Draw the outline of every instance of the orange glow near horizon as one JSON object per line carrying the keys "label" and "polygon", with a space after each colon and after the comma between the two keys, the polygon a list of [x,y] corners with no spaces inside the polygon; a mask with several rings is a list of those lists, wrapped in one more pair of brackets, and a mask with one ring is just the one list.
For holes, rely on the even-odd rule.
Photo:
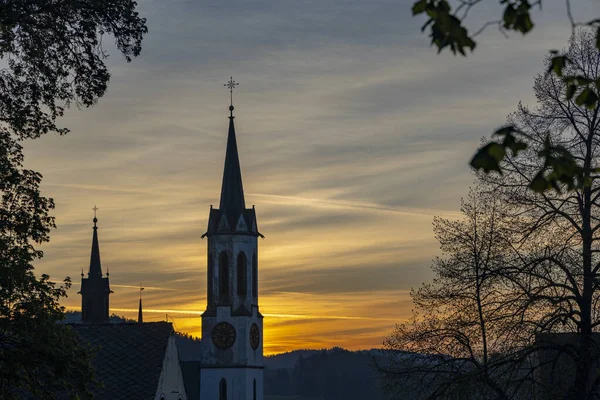
{"label": "orange glow near horizon", "polygon": [[[320,349],[338,346],[354,350],[380,347],[385,336],[389,335],[395,323],[403,322],[403,318],[395,312],[393,307],[378,316],[368,316],[368,296],[317,296],[319,297],[297,293],[281,293],[262,299],[261,313],[264,317],[264,355],[271,355],[298,349]],[[144,322],[167,321],[172,322],[176,331],[186,333],[196,337],[201,337],[201,312],[194,304],[188,309],[156,309],[144,307]],[[407,292],[392,292],[384,295],[401,310],[405,309]],[[133,320],[137,319],[138,308],[111,308],[111,313]],[[338,311],[349,314],[330,313],[327,304],[334,304],[342,300],[346,303],[345,307],[340,307]],[[312,314],[289,314],[284,311],[291,310],[312,312]],[[68,307],[69,310],[79,311],[81,307]],[[301,307],[296,306],[301,303]]]}
{"label": "orange glow near horizon", "polygon": [[[410,288],[428,279],[431,250],[436,245],[431,233],[431,219],[434,214],[455,218],[459,213],[437,210],[401,208],[330,199],[321,202],[315,193],[302,196],[272,196],[249,194],[246,199],[251,204],[263,202],[258,210],[259,228],[267,237],[259,242],[259,306],[264,318],[264,351],[266,355],[300,349],[342,347],[354,350],[380,347],[395,325],[409,319],[411,311]],[[130,319],[136,319],[140,282],[144,287],[144,322],[166,320],[173,322],[175,330],[201,337],[201,315],[206,305],[206,242],[199,239],[205,221],[185,220],[186,213],[199,213],[186,207],[168,211],[171,217],[167,219],[157,211],[158,221],[154,217],[137,219],[136,211],[106,213],[106,217],[99,216],[98,231],[103,270],[110,268],[110,280],[113,293],[110,298],[111,312]],[[54,270],[54,280],[66,271],[64,260],[71,266],[85,264],[89,257],[90,227],[79,223],[81,233],[64,235],[59,229],[46,249],[42,267]],[[80,297],[77,293],[80,282],[76,278],[64,304],[68,309],[79,309]],[[315,227],[305,221],[331,219],[332,215],[343,222],[343,227]],[[127,221],[118,221],[114,214],[126,216]]]}

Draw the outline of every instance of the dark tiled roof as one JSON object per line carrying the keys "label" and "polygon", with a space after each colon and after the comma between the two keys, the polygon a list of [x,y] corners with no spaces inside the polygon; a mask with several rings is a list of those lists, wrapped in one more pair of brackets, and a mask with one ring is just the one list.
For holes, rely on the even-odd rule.
{"label": "dark tiled roof", "polygon": [[95,371],[97,381],[101,382],[101,387],[93,391],[96,400],[115,400],[126,399],[153,400],[156,393],[169,338],[173,331],[171,323],[163,322],[154,322],[141,324],[135,323],[88,325],[72,325],[83,341],[98,349],[92,361]]}

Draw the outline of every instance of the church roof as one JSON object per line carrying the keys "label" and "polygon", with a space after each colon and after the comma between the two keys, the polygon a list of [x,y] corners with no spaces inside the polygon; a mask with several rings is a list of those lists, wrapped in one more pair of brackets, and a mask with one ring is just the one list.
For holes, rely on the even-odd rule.
{"label": "church roof", "polygon": [[230,107],[231,112],[228,135],[221,194],[220,203],[220,210],[234,210],[238,212],[245,209],[245,203],[239,157],[237,147],[233,113],[233,106]]}
{"label": "church roof", "polygon": [[96,380],[100,382],[100,387],[94,390],[94,398],[98,400],[123,400],[127,399],[154,400],[156,393],[169,339],[173,331],[172,324],[165,322],[153,322],[151,323],[132,323],[89,325],[76,324],[72,327],[79,333],[80,339],[97,349],[92,361]]}

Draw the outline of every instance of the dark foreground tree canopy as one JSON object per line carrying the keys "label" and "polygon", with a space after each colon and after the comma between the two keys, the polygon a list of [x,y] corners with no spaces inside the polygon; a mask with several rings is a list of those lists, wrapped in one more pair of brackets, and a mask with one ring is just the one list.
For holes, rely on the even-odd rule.
{"label": "dark foreground tree canopy", "polygon": [[0,0],[0,58],[8,65],[0,71],[0,116],[2,127],[20,138],[34,138],[49,132],[67,133],[68,129],[56,126],[56,121],[72,103],[88,107],[92,105],[105,93],[110,76],[104,61],[108,55],[103,41],[114,40],[118,49],[128,61],[140,54],[142,39],[147,30],[145,19],[140,17],[136,10],[137,3],[132,0]]}
{"label": "dark foreground tree canopy", "polygon": [[[508,118],[508,123],[523,133],[527,148],[515,154],[508,152],[502,163],[503,175],[480,175],[476,186],[463,203],[463,221],[435,219],[434,230],[444,255],[433,264],[435,281],[413,292],[416,311],[412,322],[398,326],[387,342],[389,350],[406,350],[431,354],[429,362],[418,359],[411,364],[395,365],[391,363],[382,367],[392,389],[398,389],[409,375],[421,382],[419,398],[494,399],[596,399],[600,393],[598,333],[600,328],[600,185],[593,171],[600,169],[600,102],[593,108],[578,104],[564,97],[564,81],[555,75],[542,73],[535,79],[534,88],[537,105],[531,108],[521,105]],[[587,184],[577,185],[569,191],[531,191],[531,185],[537,186],[545,160],[537,155],[548,150],[548,141],[567,151],[586,172]],[[568,53],[572,60],[571,67],[594,79],[600,78],[600,52],[589,34],[582,32],[573,38]]]}
{"label": "dark foreground tree canopy", "polygon": [[86,395],[92,376],[87,349],[79,345],[76,335],[70,327],[55,323],[64,317],[64,308],[59,305],[59,300],[66,296],[66,291],[71,285],[70,279],[66,278],[60,287],[50,281],[48,274],[37,278],[34,274],[33,263],[42,257],[42,252],[35,247],[49,240],[49,234],[54,225],[54,218],[48,214],[54,207],[53,200],[40,196],[39,187],[42,175],[22,167],[23,158],[20,145],[5,134],[0,134],[0,242],[0,399],[20,399],[29,396],[39,399],[55,399],[60,392],[66,399]]}
{"label": "dark foreground tree canopy", "polygon": [[78,342],[75,332],[67,325],[56,323],[64,318],[64,309],[59,303],[72,283],[68,277],[58,286],[45,275],[38,277],[34,274],[34,263],[44,255],[37,247],[48,240],[50,232],[55,226],[51,211],[54,207],[53,200],[40,195],[41,174],[23,167],[22,139],[35,139],[48,132],[67,133],[68,129],[57,126],[57,121],[70,105],[90,107],[105,93],[110,76],[104,61],[108,55],[102,41],[115,40],[117,50],[129,61],[140,54],[142,39],[147,30],[144,19],[138,15],[136,2],[131,0],[0,0],[0,58],[4,66],[0,71],[0,399],[34,398],[39,399],[66,399],[87,398],[93,381],[89,349]]}

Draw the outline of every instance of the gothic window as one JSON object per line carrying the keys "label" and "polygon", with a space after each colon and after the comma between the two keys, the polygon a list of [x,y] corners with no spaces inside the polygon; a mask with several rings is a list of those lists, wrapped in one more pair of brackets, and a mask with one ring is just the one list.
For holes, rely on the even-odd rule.
{"label": "gothic window", "polygon": [[258,294],[258,275],[257,258],[256,253],[253,254],[252,263],[252,296],[257,298]]}
{"label": "gothic window", "polygon": [[227,400],[227,383],[225,379],[226,378],[222,378],[219,384],[219,396],[218,400]]}
{"label": "gothic window", "polygon": [[253,382],[253,400],[256,400],[257,398],[256,380],[257,379],[254,379]]}
{"label": "gothic window", "polygon": [[212,306],[213,304],[213,291],[214,269],[214,259],[213,254],[209,254],[208,266],[207,277],[207,300],[208,306]]}
{"label": "gothic window", "polygon": [[246,296],[247,292],[247,260],[245,255],[243,252],[239,252],[237,260],[237,294],[241,296]]}
{"label": "gothic window", "polygon": [[221,302],[228,301],[229,297],[229,271],[228,258],[227,254],[224,250],[220,255],[219,266],[219,294]]}

